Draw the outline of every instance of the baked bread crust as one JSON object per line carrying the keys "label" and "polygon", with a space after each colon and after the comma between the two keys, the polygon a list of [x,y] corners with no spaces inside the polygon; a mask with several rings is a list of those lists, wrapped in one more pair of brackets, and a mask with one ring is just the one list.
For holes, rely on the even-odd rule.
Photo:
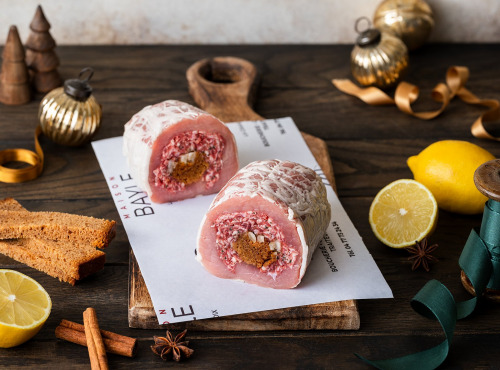
{"label": "baked bread crust", "polygon": [[0,201],[0,252],[17,261],[44,272],[60,280],[74,285],[79,280],[104,268],[105,258],[105,253],[95,248],[97,246],[106,247],[114,236],[115,222],[83,216],[54,212],[30,212],[23,207],[13,198],[6,198]]}

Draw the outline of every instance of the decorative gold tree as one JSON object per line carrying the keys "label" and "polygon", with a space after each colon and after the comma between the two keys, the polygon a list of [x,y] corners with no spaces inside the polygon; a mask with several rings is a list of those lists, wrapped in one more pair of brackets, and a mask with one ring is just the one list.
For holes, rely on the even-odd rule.
{"label": "decorative gold tree", "polygon": [[9,105],[17,105],[24,104],[30,101],[31,96],[29,82],[29,75],[25,60],[25,52],[16,26],[11,26],[9,32],[2,55],[3,62],[2,63],[0,78],[0,102]]}
{"label": "decorative gold tree", "polygon": [[37,8],[35,15],[30,25],[31,32],[26,42],[26,61],[30,71],[33,86],[36,91],[44,93],[51,91],[53,89],[62,85],[62,80],[57,70],[59,63],[59,59],[55,51],[56,44],[49,31],[51,25],[47,20],[40,5]]}

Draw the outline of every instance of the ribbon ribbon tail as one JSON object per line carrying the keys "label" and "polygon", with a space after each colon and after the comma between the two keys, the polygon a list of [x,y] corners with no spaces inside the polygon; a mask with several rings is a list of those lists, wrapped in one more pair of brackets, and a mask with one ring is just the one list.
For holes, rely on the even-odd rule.
{"label": "ribbon ribbon tail", "polygon": [[447,339],[437,346],[424,351],[408,355],[402,357],[375,361],[367,359],[360,355],[355,353],[356,358],[357,357],[366,363],[376,368],[383,370],[431,370],[435,369],[444,362],[448,354],[450,345]]}
{"label": "ribbon ribbon tail", "polygon": [[483,139],[487,139],[491,140],[500,141],[500,137],[496,137],[492,135],[488,132],[484,126],[484,122],[490,122],[498,120],[500,117],[500,105],[498,101],[494,101],[497,105],[488,105],[492,108],[490,110],[484,113],[472,124],[471,128],[471,132],[474,137]]}
{"label": "ribbon ribbon tail", "polygon": [[37,176],[39,176],[43,170],[44,164],[44,154],[41,146],[39,142],[39,136],[41,135],[42,131],[40,124],[36,127],[34,139],[35,145],[35,150],[38,156],[39,160],[38,164],[36,165],[37,169],[36,170]]}
{"label": "ribbon ribbon tail", "polygon": [[449,290],[442,284],[436,280],[430,280],[415,296],[411,302],[413,309],[425,317],[437,319],[445,333],[446,338],[443,342],[436,346],[426,350],[401,357],[377,361],[369,360],[357,354],[354,354],[365,362],[377,368],[387,370],[405,369],[406,370],[421,370],[434,369],[441,365],[446,358],[448,354],[457,318],[457,313],[455,300]]}
{"label": "ribbon ribbon tail", "polygon": [[339,90],[344,93],[358,98],[367,104],[375,106],[382,105],[394,105],[395,103],[393,99],[386,94],[381,90],[377,88],[373,87],[361,88],[356,85],[351,81],[347,79],[333,79],[332,84]]}
{"label": "ribbon ribbon tail", "polygon": [[482,241],[477,232],[473,228],[469,236],[459,259],[459,265],[469,280],[477,296],[466,301],[457,304],[457,316],[459,320],[467,317],[474,312],[476,306],[478,301],[477,294],[481,295],[482,294],[491,274],[491,265],[489,262],[489,255]]}
{"label": "ribbon ribbon tail", "polygon": [[395,93],[395,101],[398,108],[403,112],[423,120],[429,120],[434,118],[441,114],[449,104],[451,97],[450,91],[446,85],[442,83],[438,84],[432,91],[432,97],[434,101],[442,103],[441,107],[437,110],[433,111],[418,112],[414,112],[410,105],[417,100],[419,95],[419,90],[417,86],[402,81],[397,87]]}
{"label": "ribbon ribbon tail", "polygon": [[400,111],[423,120],[430,120],[440,115],[447,107],[452,99],[457,96],[463,101],[468,104],[481,105],[491,109],[480,116],[471,126],[471,133],[474,137],[491,140],[500,141],[500,137],[496,137],[490,134],[484,127],[484,122],[497,121],[500,117],[500,101],[493,99],[481,99],[466,89],[465,85],[469,77],[469,69],[464,66],[453,66],[447,69],[446,78],[446,83],[440,83],[434,87],[432,94],[432,98],[436,103],[441,103],[441,107],[434,111],[414,112],[411,106],[418,98],[419,90],[417,86],[404,82],[399,83],[396,89],[394,99],[390,97],[381,90],[375,87],[360,88],[348,79],[333,79],[332,82],[335,87],[344,93],[356,97],[370,105],[396,105]]}

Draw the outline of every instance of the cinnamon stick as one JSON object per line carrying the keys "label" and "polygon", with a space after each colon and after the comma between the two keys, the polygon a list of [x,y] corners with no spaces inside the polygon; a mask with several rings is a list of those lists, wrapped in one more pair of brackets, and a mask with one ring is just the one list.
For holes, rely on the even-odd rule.
{"label": "cinnamon stick", "polygon": [[[110,353],[128,357],[134,357],[137,349],[137,339],[100,329],[106,351]],[[87,346],[87,344],[83,325],[67,320],[63,319],[55,330],[55,334],[57,338],[61,339],[84,346]]]}
{"label": "cinnamon stick", "polygon": [[106,353],[102,337],[100,331],[95,310],[89,306],[83,313],[84,328],[91,365],[92,370],[109,370],[108,366]]}

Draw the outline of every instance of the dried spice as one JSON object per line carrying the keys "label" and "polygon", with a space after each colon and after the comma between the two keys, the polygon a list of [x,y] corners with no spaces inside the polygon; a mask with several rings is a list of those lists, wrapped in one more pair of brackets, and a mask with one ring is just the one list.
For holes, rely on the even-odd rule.
{"label": "dried spice", "polygon": [[423,266],[423,267],[427,272],[430,270],[429,265],[429,261],[438,262],[437,258],[430,254],[438,247],[438,244],[428,245],[427,237],[420,242],[416,241],[415,245],[405,248],[408,252],[412,254],[407,260],[413,261],[412,267],[412,271],[416,270],[419,266]]}
{"label": "dried spice", "polygon": [[187,347],[189,343],[188,341],[182,341],[187,332],[187,329],[177,335],[174,340],[171,333],[167,330],[165,337],[160,337],[154,336],[154,340],[155,344],[151,346],[152,351],[159,356],[164,360],[171,358],[176,361],[180,361],[182,357],[189,358],[194,352],[194,350]]}

